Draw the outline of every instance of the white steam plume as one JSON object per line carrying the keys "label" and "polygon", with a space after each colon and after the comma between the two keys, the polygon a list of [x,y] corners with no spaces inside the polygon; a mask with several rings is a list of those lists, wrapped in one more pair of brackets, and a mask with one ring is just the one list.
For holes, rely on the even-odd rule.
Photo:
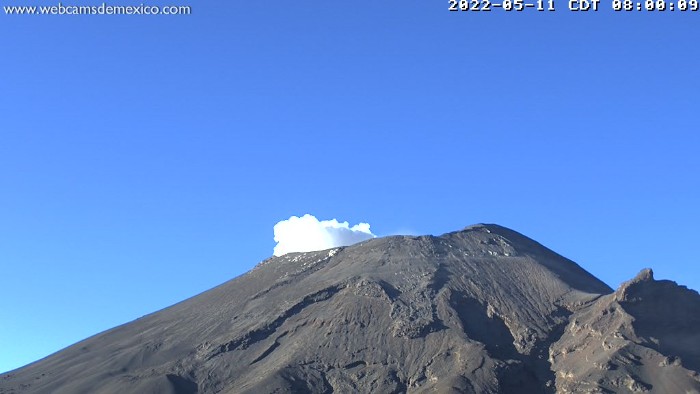
{"label": "white steam plume", "polygon": [[274,227],[274,240],[278,243],[274,248],[274,256],[280,256],[292,252],[304,252],[322,250],[340,246],[345,246],[376,237],[370,230],[370,225],[366,223],[360,223],[351,227],[348,222],[339,222],[335,219],[319,221],[314,215],[307,214],[301,217],[293,216],[286,220],[278,222]]}

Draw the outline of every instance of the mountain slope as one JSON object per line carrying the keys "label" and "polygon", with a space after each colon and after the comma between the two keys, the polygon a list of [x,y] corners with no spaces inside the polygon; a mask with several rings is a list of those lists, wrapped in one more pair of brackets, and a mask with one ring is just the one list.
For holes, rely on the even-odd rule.
{"label": "mountain slope", "polygon": [[[686,304],[661,317],[645,312],[655,296],[628,296],[637,282],[616,292],[577,265],[518,233],[496,225],[479,225],[438,237],[428,236],[379,238],[348,247],[316,252],[290,254],[265,260],[248,273],[179,304],[95,336],[30,365],[5,375],[0,380],[0,393],[97,393],[338,392],[564,392],[571,389],[606,390],[621,388],[653,390],[673,380],[685,390],[699,390],[697,375],[684,368],[697,368],[697,325],[685,326],[679,316]],[[632,345],[655,352],[647,358],[655,363],[639,378],[639,368],[631,372],[636,383],[607,384],[605,379],[623,379],[602,366],[591,373],[590,353],[599,357],[598,364],[616,359],[621,353],[595,351],[604,347],[602,331],[613,330],[616,323],[602,320],[601,314],[614,303],[628,311],[626,340]],[[687,303],[699,307],[697,293],[687,290]],[[656,333],[671,318],[680,327]],[[666,292],[684,291],[674,284],[662,283]],[[596,379],[588,386],[575,386],[576,379]],[[579,324],[601,328],[586,328],[588,337],[575,331]],[[653,287],[658,283],[649,278],[641,291]],[[659,366],[656,355],[667,357],[666,366]],[[647,366],[645,354],[634,360]],[[645,316],[643,327],[631,323]],[[676,303],[674,296],[662,302]]]}
{"label": "mountain slope", "polygon": [[646,269],[631,281],[625,283],[614,293],[601,298],[591,306],[573,315],[563,336],[550,349],[550,360],[557,375],[557,387],[566,392],[637,392],[684,393],[700,391],[700,330],[700,294],[669,281],[654,281],[652,270]]}

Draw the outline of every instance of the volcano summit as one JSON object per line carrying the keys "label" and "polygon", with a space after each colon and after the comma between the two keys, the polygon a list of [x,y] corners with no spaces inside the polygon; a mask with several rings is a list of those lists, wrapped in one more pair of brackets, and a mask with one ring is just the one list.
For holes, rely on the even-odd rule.
{"label": "volcano summit", "polygon": [[301,392],[324,393],[521,393],[580,392],[591,393],[636,392],[681,393],[700,392],[700,294],[670,281],[656,281],[647,269],[615,291],[571,261],[516,232],[490,223],[439,236],[392,236],[318,252],[292,253],[263,261],[246,274],[171,307],[94,336],[25,367],[0,375],[0,394],[37,393],[273,393]]}

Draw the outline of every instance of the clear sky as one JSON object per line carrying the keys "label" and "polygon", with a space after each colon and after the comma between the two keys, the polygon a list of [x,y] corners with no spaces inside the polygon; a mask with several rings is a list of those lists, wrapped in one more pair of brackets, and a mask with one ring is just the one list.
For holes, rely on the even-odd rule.
{"label": "clear sky", "polygon": [[[612,13],[609,0],[598,13],[569,13],[564,0],[555,0],[555,13],[447,12],[448,1],[303,1],[285,2],[177,0],[168,4],[191,5],[192,16],[0,16],[0,371],[11,370],[96,333],[178,302],[241,274],[273,253],[273,226],[280,220],[309,213],[321,219],[370,223],[374,234],[440,234],[480,222],[498,223],[516,230],[569,257],[613,287],[649,266],[657,275],[699,290],[698,246],[700,147],[698,108],[700,93],[700,12]],[[32,3],[18,0],[0,0],[2,6]]]}

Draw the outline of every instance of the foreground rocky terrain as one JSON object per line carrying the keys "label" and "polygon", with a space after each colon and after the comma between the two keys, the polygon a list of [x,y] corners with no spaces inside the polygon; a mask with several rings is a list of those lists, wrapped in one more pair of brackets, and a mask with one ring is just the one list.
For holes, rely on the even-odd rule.
{"label": "foreground rocky terrain", "polygon": [[625,392],[700,393],[700,295],[671,281],[656,281],[647,269],[615,291],[571,261],[516,232],[496,225],[478,225],[440,236],[398,236],[374,239],[353,246],[317,252],[296,253],[268,259],[246,274],[181,303],[90,338],[25,367],[0,376],[0,393],[283,393],[287,392],[338,393],[449,393],[602,393]]}

